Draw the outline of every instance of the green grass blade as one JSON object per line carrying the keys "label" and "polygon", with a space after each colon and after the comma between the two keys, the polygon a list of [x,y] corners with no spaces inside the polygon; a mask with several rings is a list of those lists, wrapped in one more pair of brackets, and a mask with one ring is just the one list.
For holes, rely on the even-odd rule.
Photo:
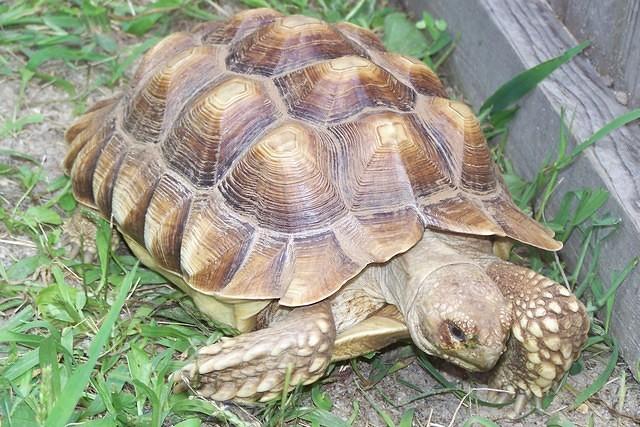
{"label": "green grass blade", "polygon": [[609,299],[614,297],[618,289],[626,280],[626,279],[637,266],[640,261],[640,257],[636,257],[630,260],[626,266],[622,271],[614,272],[609,288],[603,296],[599,298],[594,304],[597,309],[602,308],[606,304]]}
{"label": "green grass blade", "polygon": [[573,405],[574,409],[583,403],[592,396],[603,388],[611,375],[617,363],[619,355],[619,346],[616,340],[612,338],[613,343],[611,355],[605,368],[591,384],[577,395]]}
{"label": "green grass blade", "polygon": [[[418,364],[425,370],[444,387],[443,392],[451,392],[460,398],[464,398],[467,394],[466,392],[449,381],[433,366],[424,353],[419,352],[417,356]],[[476,402],[481,405],[491,407],[496,407],[498,408],[506,406],[513,402],[501,403],[495,403],[479,399],[475,393],[471,393],[470,397]]]}
{"label": "green grass blade", "polygon": [[100,267],[100,281],[96,293],[99,293],[106,283],[108,272],[108,265],[111,247],[111,238],[112,232],[111,227],[108,221],[100,219],[96,231],[96,246]]}
{"label": "green grass blade", "polygon": [[114,302],[97,334],[92,341],[89,348],[87,361],[74,372],[63,389],[59,399],[56,403],[45,423],[45,427],[64,427],[81,397],[83,392],[89,381],[92,372],[97,362],[99,355],[107,342],[110,334],[117,319],[127,296],[133,285],[133,281],[139,264],[136,264],[132,270],[128,273],[121,284]]}
{"label": "green grass blade", "polygon": [[561,169],[572,163],[584,150],[592,145],[615,130],[635,120],[640,119],[640,109],[635,109],[619,116],[607,123],[590,137],[575,147],[570,156],[567,157],[563,162],[559,163],[557,167]]}
{"label": "green grass blade", "polygon": [[18,333],[11,331],[0,331],[0,343],[6,343],[11,342],[18,343],[22,345],[33,346],[37,346],[45,339],[41,336],[30,334],[26,334]]}
{"label": "green grass blade", "polygon": [[313,403],[319,408],[328,411],[330,411],[333,405],[330,396],[326,392],[322,391],[318,385],[314,385],[312,388],[311,393]]}
{"label": "green grass blade", "polygon": [[0,138],[3,138],[13,132],[17,132],[23,129],[26,125],[40,123],[44,120],[44,116],[42,114],[36,113],[18,119],[14,121],[10,120],[5,122],[2,128],[0,128]]}
{"label": "green grass blade", "polygon": [[398,427],[412,427],[415,413],[415,408],[410,408],[404,412],[402,416],[399,424]]}
{"label": "green grass blade", "polygon": [[468,419],[467,419],[463,425],[463,427],[472,427],[476,426],[491,427],[499,427],[499,425],[492,421],[486,418],[478,416],[473,416]]}
{"label": "green grass blade", "polygon": [[349,427],[350,424],[343,420],[337,416],[325,410],[319,408],[315,408],[312,410],[304,413],[299,416],[300,419],[322,426],[327,427]]}
{"label": "green grass blade", "polygon": [[355,381],[355,384],[369,404],[373,407],[375,411],[378,415],[384,422],[387,427],[396,427],[390,415],[381,408],[375,402],[367,393],[362,387],[358,381]]}
{"label": "green grass blade", "polygon": [[160,414],[161,404],[160,400],[157,394],[146,384],[139,380],[135,379],[131,382],[141,393],[147,397],[151,406],[152,417],[151,422],[151,427],[161,427],[162,420],[161,412]]}
{"label": "green grass blade", "polygon": [[104,418],[91,420],[81,424],[79,424],[79,426],[84,427],[114,427],[118,426],[114,417],[113,416],[109,416]]}
{"label": "green grass blade", "polygon": [[546,426],[549,427],[575,427],[575,424],[565,418],[559,414],[555,414],[555,415],[548,419]]}
{"label": "green grass blade", "polygon": [[14,157],[14,158],[30,162],[38,166],[40,163],[36,158],[30,155],[16,150],[4,148],[0,148],[0,156]]}
{"label": "green grass blade", "polygon": [[19,377],[30,370],[34,368],[38,365],[39,361],[39,351],[37,348],[26,353],[21,354],[19,360],[12,364],[6,367],[6,369],[2,371],[1,377],[9,381],[15,381]]}
{"label": "green grass blade", "polygon": [[488,98],[480,108],[481,115],[487,111],[495,112],[502,111],[521,98],[535,87],[555,70],[570,60],[585,49],[591,43],[587,41],[580,44],[568,50],[564,54],[537,65],[519,74],[498,89],[493,95]]}
{"label": "green grass blade", "polygon": [[420,366],[424,369],[428,371],[430,375],[434,377],[440,384],[446,388],[458,390],[460,393],[464,393],[463,390],[456,386],[445,378],[431,363],[428,359],[426,355],[422,353],[418,353],[417,360]]}

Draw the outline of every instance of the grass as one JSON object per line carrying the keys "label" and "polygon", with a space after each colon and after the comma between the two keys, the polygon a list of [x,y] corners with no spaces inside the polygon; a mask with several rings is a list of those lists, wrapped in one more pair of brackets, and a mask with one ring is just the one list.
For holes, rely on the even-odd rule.
{"label": "grass", "polygon": [[[0,270],[0,417],[1,426],[63,425],[104,426],[129,425],[194,427],[213,420],[224,425],[248,425],[259,422],[272,426],[299,421],[314,426],[349,426],[358,420],[363,404],[372,407],[385,426],[412,426],[416,403],[436,394],[451,393],[462,399],[485,405],[475,394],[447,381],[423,354],[415,355],[413,347],[405,347],[391,364],[377,354],[365,359],[369,374],[359,372],[363,362],[351,362],[363,401],[354,400],[351,416],[344,420],[331,412],[335,405],[320,384],[283,395],[281,400],[250,410],[172,394],[166,378],[196,349],[235,332],[203,317],[186,297],[165,284],[164,278],[142,267],[128,254],[112,250],[110,225],[98,220],[96,263],[86,263],[70,255],[61,240],[64,221],[77,209],[67,177],[49,179],[39,159],[13,150],[1,148],[0,176],[17,195],[0,197],[0,218],[8,237],[2,243],[28,252]],[[0,138],[18,137],[32,125],[45,121],[43,113],[28,113],[35,100],[27,98],[28,90],[53,84],[65,95],[61,101],[78,113],[87,108],[87,100],[100,94],[102,89],[122,85],[135,59],[177,25],[222,17],[217,9],[208,1],[161,0],[141,6],[119,0],[107,3],[19,0],[10,5],[0,5],[0,76],[19,82],[19,94],[8,117],[0,117]],[[508,124],[517,110],[515,103],[553,70],[580,52],[584,46],[580,46],[515,78],[487,100],[480,112],[486,133],[499,142],[492,149],[516,203],[555,230],[561,240],[579,237],[583,246],[576,267],[569,271],[556,256],[520,246],[513,250],[514,261],[527,264],[573,289],[587,304],[590,313],[602,312],[593,324],[586,350],[610,355],[603,371],[588,388],[575,392],[574,407],[588,400],[608,382],[618,360],[618,347],[609,330],[616,290],[639,261],[635,257],[621,272],[613,272],[607,291],[596,271],[602,242],[617,226],[617,218],[600,213],[609,195],[603,189],[578,189],[565,193],[552,217],[546,218],[547,206],[554,196],[560,174],[587,148],[612,131],[640,116],[637,110],[615,120],[578,146],[570,149],[566,127],[559,130],[558,155],[548,160],[531,182],[521,179],[503,154],[508,135]],[[436,70],[455,46],[444,22],[425,13],[418,22],[411,22],[404,14],[372,0],[324,0],[311,5],[304,0],[290,2],[246,0],[246,7],[269,6],[287,13],[304,13],[333,21],[347,20],[382,33],[387,48],[418,57]],[[386,398],[378,388],[379,382],[405,366],[407,357],[417,357],[418,363],[443,386],[428,390],[398,379],[415,396],[400,404],[398,422],[373,397]],[[496,425],[493,421],[474,415],[463,424]],[[548,425],[572,425],[558,414],[548,419]],[[589,352],[572,367],[572,374],[579,373]],[[555,395],[551,393],[542,404],[542,410],[548,408]],[[624,401],[625,393],[620,391],[619,403]]]}

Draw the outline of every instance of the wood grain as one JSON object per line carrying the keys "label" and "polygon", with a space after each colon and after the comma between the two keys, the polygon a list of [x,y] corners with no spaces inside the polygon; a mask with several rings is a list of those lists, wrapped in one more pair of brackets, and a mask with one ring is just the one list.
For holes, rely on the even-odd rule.
{"label": "wood grain", "polygon": [[606,1],[592,0],[552,0],[550,4],[565,24],[579,40],[591,40],[593,44],[589,51],[589,55],[597,69],[600,73],[613,79],[613,86],[616,90],[624,92],[628,95],[628,104],[631,108],[640,106],[640,2],[636,0],[610,0]]}
{"label": "wood grain", "polygon": [[[497,0],[448,1],[442,0],[409,0],[406,5],[418,16],[425,8],[449,23],[451,31],[462,34],[449,63],[451,78],[461,87],[471,103],[478,106],[502,84],[518,73],[559,54],[578,43],[560,21],[547,3],[541,0],[532,1],[518,0],[508,2]],[[545,157],[555,152],[560,126],[560,110],[565,109],[572,122],[571,135],[574,142],[584,140],[610,120],[628,111],[614,99],[613,94],[587,59],[580,57],[562,67],[540,85],[523,103],[516,119],[512,124],[507,155],[525,176],[532,177]],[[640,253],[640,129],[637,123],[613,133],[587,152],[564,174],[551,210],[556,207],[563,192],[584,187],[605,187],[612,193],[605,210],[624,220],[617,232],[602,242],[600,275],[605,281],[609,280],[612,271],[622,269],[630,258]],[[624,356],[633,367],[640,356],[640,289],[640,271],[636,271],[619,291],[613,316],[613,331],[620,340]],[[561,255],[570,262],[575,261],[580,243],[577,239],[570,241]]]}

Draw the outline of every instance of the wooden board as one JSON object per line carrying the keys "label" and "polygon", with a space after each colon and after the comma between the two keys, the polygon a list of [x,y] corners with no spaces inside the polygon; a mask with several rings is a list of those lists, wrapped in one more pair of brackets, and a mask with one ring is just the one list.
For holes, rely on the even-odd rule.
{"label": "wooden board", "polygon": [[[448,78],[460,86],[468,102],[477,107],[502,84],[518,73],[563,52],[577,43],[545,1],[537,0],[405,0],[407,8],[417,16],[425,9],[446,20],[453,32],[460,34],[460,39],[448,64]],[[563,107],[572,119],[572,138],[581,142],[612,119],[628,111],[614,99],[612,90],[607,87],[586,57],[579,57],[558,70],[525,99],[511,129],[507,154],[522,175],[531,178],[545,156],[555,153],[560,126],[560,112]],[[603,241],[599,275],[607,282],[613,270],[621,270],[631,258],[640,254],[640,125],[634,123],[600,141],[596,147],[588,150],[563,176],[559,189],[559,196],[551,206],[552,211],[563,192],[584,187],[605,187],[611,192],[610,199],[605,209],[623,220],[617,232]],[[636,270],[619,291],[614,311],[612,327],[621,344],[623,355],[633,368],[640,362],[640,270]],[[570,263],[576,259],[580,241],[570,241],[561,254]]]}
{"label": "wooden board", "polygon": [[548,0],[552,7],[561,20],[576,37],[586,40],[591,40],[593,44],[588,53],[598,71],[612,79],[611,83],[616,90],[626,94],[629,106],[633,108],[640,106],[640,1],[618,0]]}

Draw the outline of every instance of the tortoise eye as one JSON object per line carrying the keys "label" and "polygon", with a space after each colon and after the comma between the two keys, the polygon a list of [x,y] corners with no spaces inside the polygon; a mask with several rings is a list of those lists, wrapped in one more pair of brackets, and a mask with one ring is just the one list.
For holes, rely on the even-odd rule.
{"label": "tortoise eye", "polygon": [[456,325],[452,323],[449,323],[449,330],[451,337],[460,342],[464,342],[466,340],[466,336],[463,330]]}

